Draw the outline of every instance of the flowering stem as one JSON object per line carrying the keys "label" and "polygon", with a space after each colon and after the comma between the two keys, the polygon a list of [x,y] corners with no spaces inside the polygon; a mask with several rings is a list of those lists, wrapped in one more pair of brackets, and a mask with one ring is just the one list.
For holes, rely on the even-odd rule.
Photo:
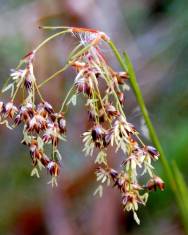
{"label": "flowering stem", "polygon": [[109,45],[114,53],[122,68],[129,74],[129,78],[130,84],[133,90],[143,115],[145,121],[149,131],[150,137],[152,141],[159,151],[160,152],[160,156],[161,162],[172,189],[175,193],[176,191],[176,186],[174,181],[173,174],[167,160],[162,147],[159,140],[152,123],[144,101],[142,93],[136,79],[135,73],[132,64],[129,59],[127,55],[127,54],[124,53],[124,59],[122,58],[115,45],[112,41],[108,41]]}

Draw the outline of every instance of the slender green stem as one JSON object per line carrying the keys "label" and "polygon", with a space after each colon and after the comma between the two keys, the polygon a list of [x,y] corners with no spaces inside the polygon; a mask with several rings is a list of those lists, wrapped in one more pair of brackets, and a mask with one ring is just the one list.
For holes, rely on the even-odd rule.
{"label": "slender green stem", "polygon": [[67,68],[71,65],[67,64],[65,66],[53,74],[38,85],[38,88],[42,87],[42,86],[51,80],[56,77],[67,69]]}
{"label": "slender green stem", "polygon": [[75,85],[74,87],[74,83],[73,85],[68,92],[63,102],[59,112],[62,112],[64,108],[64,106],[65,106],[68,99],[70,95],[74,89]]}
{"label": "slender green stem", "polygon": [[92,42],[88,44],[88,45],[84,47],[80,50],[79,51],[79,52],[72,56],[71,60],[70,58],[70,63],[72,63],[75,59],[76,58],[80,56],[87,51],[93,46],[94,42],[93,40]]}
{"label": "slender green stem", "polygon": [[46,39],[37,46],[34,51],[35,51],[35,53],[51,40],[54,39],[54,38],[64,34],[70,31],[66,30],[63,30],[65,31],[61,31],[57,33],[52,35]]}
{"label": "slender green stem", "polygon": [[73,55],[77,53],[75,52],[78,52],[83,45],[81,43],[79,44],[72,50],[68,56],[68,60],[70,60]]}
{"label": "slender green stem", "polygon": [[40,26],[41,29],[50,29],[54,30],[59,29],[69,29],[72,27],[64,26]]}
{"label": "slender green stem", "polygon": [[152,141],[160,153],[160,157],[163,168],[171,186],[174,191],[176,190],[175,182],[174,181],[173,174],[167,160],[162,147],[160,143],[157,135],[151,121],[143,98],[142,93],[136,79],[136,76],[132,65],[127,55],[125,54],[124,53],[124,58],[123,60],[115,45],[112,41],[109,41],[109,45],[114,53],[116,57],[124,71],[127,71],[129,74],[129,78],[130,84],[135,94],[138,103],[142,112],[147,126],[149,131],[150,137]]}
{"label": "slender green stem", "polygon": [[38,95],[40,98],[42,102],[46,102],[45,101],[43,98],[38,86],[35,80],[35,84],[34,84],[37,91]]}
{"label": "slender green stem", "polygon": [[45,80],[38,85],[38,89],[39,88],[51,80],[56,77],[63,72],[69,67],[71,66],[71,64],[75,62],[75,60],[85,52],[87,51],[92,47],[93,43],[91,43],[89,44],[81,50],[72,56],[69,60],[65,65],[65,66],[56,72]]}

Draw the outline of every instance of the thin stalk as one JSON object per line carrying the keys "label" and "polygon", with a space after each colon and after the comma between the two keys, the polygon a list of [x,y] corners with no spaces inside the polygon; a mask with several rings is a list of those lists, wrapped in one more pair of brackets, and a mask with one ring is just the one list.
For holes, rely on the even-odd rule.
{"label": "thin stalk", "polygon": [[61,31],[57,33],[52,35],[39,44],[34,50],[35,53],[51,40],[54,39],[54,38],[64,34],[70,31],[66,30],[63,30],[65,31]]}
{"label": "thin stalk", "polygon": [[35,85],[38,95],[43,103],[44,102],[46,101],[44,100],[40,91],[36,82],[35,80],[34,84],[35,82]]}
{"label": "thin stalk", "polygon": [[74,89],[75,85],[74,87],[74,83],[73,85],[69,90],[63,102],[59,112],[62,112],[64,108],[64,106],[65,106],[68,99],[70,95]]}
{"label": "thin stalk", "polygon": [[74,62],[75,58],[76,58],[80,56],[91,48],[95,43],[95,41],[93,41],[86,46],[82,48],[79,52],[72,56],[72,58],[70,60],[70,64],[72,61],[71,60],[73,60]]}
{"label": "thin stalk", "polygon": [[77,45],[72,51],[69,55],[68,58],[69,61],[71,57],[77,52],[78,52],[83,45],[81,43]]}
{"label": "thin stalk", "polygon": [[41,29],[49,29],[53,30],[60,29],[69,29],[72,27],[64,26],[40,26]]}
{"label": "thin stalk", "polygon": [[17,94],[20,87],[22,83],[21,81],[16,88],[16,89],[11,99],[12,101],[13,102]]}
{"label": "thin stalk", "polygon": [[71,65],[67,64],[65,66],[53,74],[38,85],[38,88],[42,87],[43,85],[47,83],[51,80],[56,77],[67,69],[67,68]]}
{"label": "thin stalk", "polygon": [[91,43],[89,44],[78,52],[72,56],[69,60],[65,65],[65,66],[56,72],[45,80],[38,85],[38,89],[39,88],[54,78],[63,72],[69,67],[70,67],[72,63],[74,63],[75,60],[81,55],[88,50],[93,46],[93,43]]}
{"label": "thin stalk", "polygon": [[146,107],[140,88],[137,82],[135,73],[132,65],[126,54],[124,54],[124,59],[122,58],[115,45],[112,41],[109,41],[108,43],[115,55],[123,70],[129,73],[129,78],[130,84],[133,90],[141,110],[147,126],[149,131],[150,137],[152,141],[160,153],[160,157],[162,165],[164,169],[164,171],[174,192],[176,192],[176,186],[174,181],[173,174],[167,160],[162,147],[159,140],[152,123],[150,119],[149,114]]}

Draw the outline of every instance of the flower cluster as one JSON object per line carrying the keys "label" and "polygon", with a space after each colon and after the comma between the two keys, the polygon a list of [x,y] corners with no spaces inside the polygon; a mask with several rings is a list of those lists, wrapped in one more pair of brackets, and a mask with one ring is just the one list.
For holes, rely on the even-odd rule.
{"label": "flower cluster", "polygon": [[[92,125],[90,129],[83,133],[83,140],[84,146],[83,150],[86,155],[93,155],[94,149],[98,150],[98,154],[95,162],[100,166],[97,171],[97,181],[102,182],[96,190],[101,196],[102,185],[105,183],[110,184],[110,182],[120,190],[122,197],[122,204],[125,210],[129,211],[132,210],[135,219],[139,224],[139,220],[136,213],[139,204],[145,205],[148,197],[148,191],[159,189],[164,190],[164,182],[154,173],[154,169],[152,162],[158,159],[159,153],[154,147],[145,145],[140,138],[139,134],[134,125],[128,122],[123,110],[124,98],[124,94],[127,87],[126,82],[128,78],[127,72],[115,72],[108,64],[99,46],[93,45],[86,53],[81,55],[72,65],[76,71],[75,86],[77,93],[82,93],[86,99],[86,106],[88,110],[88,115]],[[117,152],[122,151],[124,159],[121,163],[121,168],[120,172],[111,169],[108,162],[107,151],[109,147],[114,147]],[[143,175],[148,175],[148,182],[144,185],[139,183],[140,179]],[[105,90],[103,94],[99,91],[103,84],[105,84]]]}
{"label": "flower cluster", "polygon": [[[59,175],[61,162],[61,155],[58,149],[60,140],[65,140],[66,126],[64,107],[70,104],[76,105],[76,97],[81,94],[85,97],[85,103],[91,127],[82,134],[84,146],[83,150],[86,155],[93,155],[95,148],[98,152],[95,162],[99,165],[96,172],[97,178],[100,184],[95,193],[102,195],[103,184],[115,186],[120,192],[122,199],[122,204],[125,210],[133,212],[134,218],[139,224],[139,220],[136,213],[139,205],[145,205],[148,197],[148,192],[157,189],[164,190],[164,182],[154,173],[153,161],[157,160],[159,156],[158,151],[153,147],[144,144],[139,135],[134,125],[128,122],[123,109],[125,102],[125,93],[129,89],[126,83],[129,78],[128,71],[118,72],[114,71],[107,61],[101,47],[102,42],[108,43],[110,39],[107,35],[102,32],[95,30],[68,27],[64,27],[62,32],[55,34],[44,41],[38,47],[23,58],[17,69],[12,71],[11,76],[11,81],[3,88],[3,92],[11,90],[11,97],[9,103],[0,102],[1,124],[5,123],[11,129],[23,124],[23,138],[22,143],[28,147],[33,165],[32,175],[36,174],[38,177],[38,169],[46,168],[52,177],[51,183],[56,185],[56,177]],[[67,67],[72,67],[76,73],[73,85],[64,100],[59,112],[55,112],[53,107],[42,97],[34,74],[33,65],[33,60],[38,50],[50,40],[59,35],[68,32],[79,38],[79,45],[71,52],[66,65],[59,71],[64,71]],[[107,152],[108,148],[114,148],[118,155],[120,152],[123,156],[123,160],[120,164],[120,170],[113,170],[109,164]],[[14,100],[20,89],[24,91],[22,103],[17,107]],[[42,82],[42,85],[60,73],[56,72],[54,75]],[[140,177],[148,178],[145,184],[141,184]],[[51,155],[47,150],[46,145],[51,145]],[[41,102],[36,103],[36,96],[40,98]]]}
{"label": "flower cluster", "polygon": [[[39,177],[38,169],[46,168],[52,177],[51,181],[52,185],[57,184],[56,178],[59,175],[60,169],[61,154],[58,150],[58,145],[60,140],[65,140],[66,126],[66,121],[64,117],[64,113],[60,112],[56,113],[51,105],[46,101],[42,98],[37,87],[36,81],[33,70],[33,65],[34,51],[25,57],[22,62],[25,68],[12,71],[11,76],[12,80],[3,90],[4,92],[12,88],[11,97],[11,101],[7,103],[0,102],[1,124],[5,123],[10,129],[16,128],[18,126],[22,124],[23,126],[23,139],[21,143],[27,146],[29,150],[33,165],[33,169],[30,175],[35,175]],[[22,88],[26,93],[26,94],[18,108],[14,103],[14,99],[17,93],[19,88]],[[51,156],[48,156],[45,152],[45,145],[51,145]],[[38,92],[40,97],[41,97],[42,101],[37,104],[35,102],[35,93]]]}

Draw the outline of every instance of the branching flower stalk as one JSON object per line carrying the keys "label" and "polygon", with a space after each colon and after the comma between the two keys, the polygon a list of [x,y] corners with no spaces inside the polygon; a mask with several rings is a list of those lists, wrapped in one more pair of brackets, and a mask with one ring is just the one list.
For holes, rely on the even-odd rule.
{"label": "branching flower stalk", "polygon": [[[51,176],[51,180],[52,186],[57,184],[57,178],[60,172],[62,159],[61,154],[58,149],[61,141],[66,141],[66,119],[67,107],[71,104],[76,105],[77,98],[80,93],[85,97],[85,106],[88,112],[88,116],[91,123],[91,128],[84,131],[82,135],[83,141],[83,151],[86,156],[93,155],[94,151],[98,153],[94,162],[98,165],[96,174],[99,185],[95,192],[101,196],[104,184],[111,185],[118,189],[121,195],[123,208],[128,211],[132,211],[134,218],[138,224],[141,223],[136,213],[140,205],[145,205],[148,198],[148,192],[158,189],[164,190],[164,181],[157,175],[153,166],[153,162],[159,158],[159,152],[152,146],[145,145],[133,124],[129,123],[123,110],[124,102],[124,98],[128,85],[126,84],[130,75],[127,71],[119,72],[114,71],[107,61],[102,49],[104,43],[111,46],[110,38],[104,33],[96,30],[90,29],[70,27],[42,27],[45,29],[61,29],[62,31],[54,34],[46,39],[31,52],[23,58],[16,69],[12,70],[8,84],[3,88],[3,92],[11,91],[10,100],[6,103],[0,101],[1,124],[5,124],[8,128],[13,129],[19,125],[23,125],[23,139],[21,142],[28,147],[33,165],[32,175],[39,177],[39,170],[45,167]],[[39,85],[34,72],[33,62],[39,50],[51,40],[68,33],[76,37],[78,44],[69,55],[65,66],[44,81]],[[51,104],[40,94],[40,88],[65,70],[70,67],[75,71],[74,82],[62,104],[59,111],[55,111]],[[108,157],[107,150],[113,147],[118,154],[121,153],[124,157],[119,169],[113,169],[109,162]],[[24,94],[23,99],[20,104],[16,104],[15,100],[20,90],[24,90]],[[47,150],[46,145],[51,146],[51,154]]]}

